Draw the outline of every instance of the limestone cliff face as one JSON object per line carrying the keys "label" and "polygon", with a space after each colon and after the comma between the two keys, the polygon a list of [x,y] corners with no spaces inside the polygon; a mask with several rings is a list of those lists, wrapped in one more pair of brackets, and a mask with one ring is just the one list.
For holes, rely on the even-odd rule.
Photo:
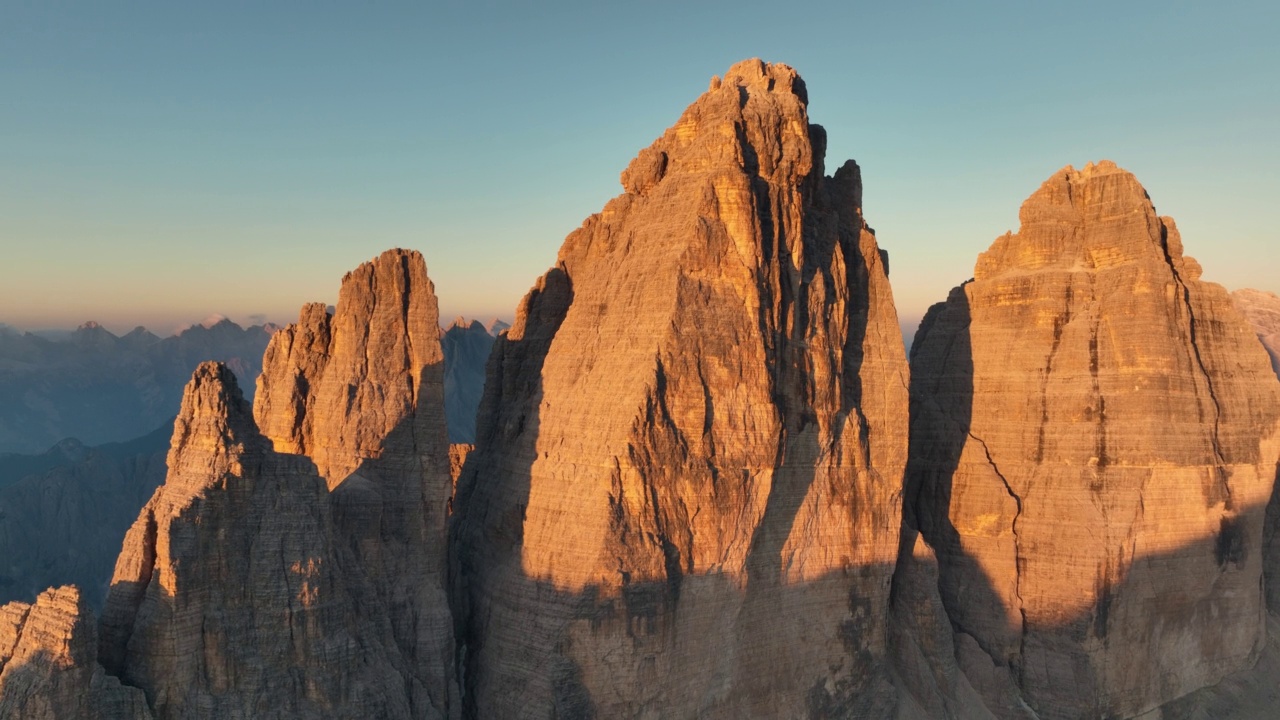
{"label": "limestone cliff face", "polygon": [[1159,217],[1135,177],[1106,162],[1056,174],[1022,205],[1020,232],[1001,237],[978,260],[973,279],[928,312],[912,348],[911,485],[915,520],[938,553],[941,590],[967,671],[987,663],[989,700],[1015,685],[1040,718],[1131,717],[1251,664],[1263,645],[1264,608],[1260,582],[1262,520],[1280,452],[1280,388],[1252,331],[1220,286],[1201,281],[1199,264],[1185,255],[1173,220]]}
{"label": "limestone cliff face", "polygon": [[907,370],[883,256],[861,216],[859,171],[850,161],[831,177],[823,176],[824,131],[808,122],[805,85],[792,69],[755,60],[737,64],[622,173],[624,192],[567,238],[556,265],[523,300],[515,324],[494,346],[474,451],[461,477],[455,513],[461,631],[471,714],[477,717],[721,717],[880,716],[893,704],[879,670],[886,649],[889,580],[897,551],[902,476],[906,458]]}
{"label": "limestone cliff face", "polygon": [[365,475],[371,460],[407,471],[371,482],[423,485],[421,473],[409,479],[409,470],[440,471],[447,478],[447,441],[444,437],[443,358],[439,336],[437,300],[422,257],[417,251],[390,250],[343,277],[335,315],[329,316],[321,303],[304,306],[298,322],[276,333],[265,351],[254,415],[264,435],[273,441],[276,451],[309,456],[333,489],[354,473]]}
{"label": "limestone cliff face", "polygon": [[233,375],[223,364],[200,365],[188,386],[174,431],[167,478],[126,536],[103,614],[100,658],[108,672],[143,690],[158,718],[267,717],[422,717],[405,659],[401,657],[385,612],[340,533],[326,485],[307,458],[275,453],[255,425]]}
{"label": "limestone cliff face", "polygon": [[416,251],[390,250],[344,276],[334,316],[319,303],[303,307],[299,322],[276,333],[265,354],[253,415],[277,451],[307,455],[331,488],[336,516],[345,543],[351,546],[394,630],[399,650],[409,664],[412,685],[426,695],[414,702],[447,714],[459,707],[453,669],[454,646],[445,583],[446,517],[452,490],[443,390],[443,356],[439,334],[437,299],[422,256]]}
{"label": "limestone cliff face", "polygon": [[135,688],[123,687],[117,679],[107,676],[96,660],[97,643],[94,618],[75,587],[67,586],[45,591],[31,604],[16,602],[0,607],[0,717],[28,720],[147,720],[151,718],[142,692]]}

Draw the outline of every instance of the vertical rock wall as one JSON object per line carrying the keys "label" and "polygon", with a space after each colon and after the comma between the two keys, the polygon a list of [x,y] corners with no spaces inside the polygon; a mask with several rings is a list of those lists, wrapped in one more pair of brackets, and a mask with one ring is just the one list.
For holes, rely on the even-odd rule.
{"label": "vertical rock wall", "polygon": [[912,348],[911,490],[917,523],[939,554],[942,599],[971,657],[979,647],[996,674],[1017,685],[1041,718],[1131,717],[1251,664],[1262,646],[1264,618],[1260,546],[1263,514],[1280,452],[1280,400],[1267,356],[1221,286],[1201,281],[1199,264],[1185,255],[1172,220],[1158,216],[1136,178],[1109,163],[1056,173],[1021,207],[1021,231],[1001,237],[978,260],[973,279],[928,312]]}
{"label": "vertical rock wall", "polygon": [[320,303],[304,306],[298,322],[275,334],[265,354],[253,415],[277,451],[304,455],[312,460],[332,491],[335,516],[343,542],[354,549],[360,569],[371,585],[370,609],[379,608],[386,614],[408,668],[415,707],[447,712],[459,705],[454,677],[452,627],[445,587],[447,507],[453,490],[444,412],[443,367],[437,300],[422,256],[416,251],[390,250],[344,276],[335,312],[331,317]]}
{"label": "vertical rock wall", "polygon": [[750,61],[736,65],[622,173],[625,191],[566,240],[556,265],[524,299],[515,324],[494,348],[474,452],[461,477],[455,509],[458,597],[471,714],[477,717],[546,716],[800,717],[887,713],[893,703],[879,667],[886,650],[889,582],[897,550],[907,426],[907,372],[883,256],[861,217],[859,169],[849,162],[832,177],[823,177],[824,132],[808,122],[804,84],[790,68]]}

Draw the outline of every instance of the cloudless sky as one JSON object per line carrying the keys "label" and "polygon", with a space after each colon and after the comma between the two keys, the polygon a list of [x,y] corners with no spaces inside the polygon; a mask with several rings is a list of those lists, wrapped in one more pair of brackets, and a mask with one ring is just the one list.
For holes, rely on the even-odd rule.
{"label": "cloudless sky", "polygon": [[0,0],[0,322],[27,328],[71,326],[92,318],[119,332],[143,323],[161,334],[217,312],[238,320],[291,321],[305,301],[334,302],[342,275],[390,246],[418,248],[426,256],[444,316],[510,317],[520,297],[551,264],[564,237],[621,190],[617,174],[732,63],[752,56],[795,66],[809,86],[810,117],[829,131],[828,169],[852,157],[863,167],[865,214],[890,256],[899,314],[913,319],[971,274],[976,255],[1017,222],[1017,206],[1057,169],[1107,157],[1137,174],[1161,212],[1177,219],[1188,253],[1202,261],[1208,281],[1277,291],[1276,195],[1280,188],[1280,2],[914,2],[732,3],[307,2],[131,3]]}

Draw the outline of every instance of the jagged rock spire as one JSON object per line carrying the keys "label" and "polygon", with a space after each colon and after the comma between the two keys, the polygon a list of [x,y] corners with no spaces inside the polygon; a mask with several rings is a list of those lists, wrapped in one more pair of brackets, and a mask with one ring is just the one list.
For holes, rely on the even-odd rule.
{"label": "jagged rock spire", "polygon": [[792,68],[753,60],[736,65],[621,174],[625,191],[565,240],[556,265],[523,300],[514,325],[494,347],[473,455],[467,461],[455,506],[465,650],[473,713],[478,716],[590,712],[603,716],[731,717],[876,712],[889,703],[878,665],[885,651],[888,583],[897,549],[901,480],[906,454],[906,367],[882,255],[861,217],[859,172],[853,162],[824,178],[825,133],[808,119],[804,84]]}
{"label": "jagged rock spire", "polygon": [[265,709],[288,716],[419,718],[457,718],[461,707],[454,679],[452,629],[444,585],[445,521],[451,486],[440,377],[440,352],[434,296],[420,254],[391,250],[345,277],[337,313],[332,317],[319,305],[304,306],[300,323],[278,333],[267,352],[256,414],[276,435],[261,434],[232,374],[221,364],[204,364],[194,374],[175,425],[169,476],[127,535],[104,614],[101,658],[108,671],[144,690],[158,718],[257,716]]}

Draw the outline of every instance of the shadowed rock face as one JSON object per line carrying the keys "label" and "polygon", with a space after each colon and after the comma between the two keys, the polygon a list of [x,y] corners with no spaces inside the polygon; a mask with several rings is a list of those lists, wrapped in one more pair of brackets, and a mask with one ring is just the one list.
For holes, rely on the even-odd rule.
{"label": "shadowed rock face", "polygon": [[281,330],[268,349],[254,414],[224,365],[202,365],[189,384],[168,457],[169,475],[127,535],[104,614],[101,658],[108,671],[145,690],[157,717],[382,717],[393,718],[456,717],[461,707],[454,684],[452,628],[444,586],[445,518],[451,487],[443,413],[436,303],[419,254],[391,250],[346,276],[334,316],[316,304],[304,307],[300,323]]}
{"label": "shadowed rock face", "polygon": [[472,716],[728,717],[881,716],[893,702],[879,668],[886,650],[888,590],[898,542],[901,480],[906,458],[907,371],[883,257],[861,217],[859,169],[849,162],[832,177],[823,177],[824,131],[808,122],[804,84],[791,68],[751,61],[736,65],[622,173],[624,192],[567,238],[556,265],[523,300],[514,326],[494,345],[474,452],[464,468],[455,505],[460,624]]}
{"label": "shadowed rock face", "polygon": [[89,720],[149,720],[151,716],[141,690],[121,686],[117,679],[107,676],[95,660],[97,645],[94,618],[76,588],[68,586],[44,591],[33,604],[15,602],[0,607],[0,717],[28,720],[64,720],[70,718]]}
{"label": "shadowed rock face", "polygon": [[411,676],[407,681],[414,690],[414,707],[445,713],[459,706],[454,678],[452,627],[445,588],[446,521],[452,486],[443,394],[443,357],[439,334],[437,300],[422,256],[415,251],[390,250],[344,277],[334,315],[317,303],[303,307],[299,322],[276,333],[266,351],[253,414],[276,450],[310,457],[332,490],[335,515],[345,544],[350,545],[384,607]]}
{"label": "shadowed rock face", "polygon": [[[1173,220],[1159,217],[1135,177],[1106,162],[1054,174],[1021,208],[1021,231],[1001,237],[978,259],[974,277],[926,315],[912,349],[912,460],[908,475],[916,522],[938,552],[942,598],[958,633],[957,653],[972,678],[979,664],[1017,686],[1041,718],[1131,717],[1250,665],[1262,647],[1264,612],[1260,581],[1262,520],[1280,452],[1280,400],[1266,355],[1221,286],[1201,281],[1199,264],[1184,254]],[[992,684],[987,705],[998,707]]]}
{"label": "shadowed rock face", "polygon": [[229,369],[210,362],[199,367],[188,386],[174,431],[167,478],[126,536],[104,612],[100,658],[109,673],[144,691],[158,718],[229,717],[414,717],[391,630],[371,589],[339,536],[325,483],[306,458],[275,453],[258,429]]}

